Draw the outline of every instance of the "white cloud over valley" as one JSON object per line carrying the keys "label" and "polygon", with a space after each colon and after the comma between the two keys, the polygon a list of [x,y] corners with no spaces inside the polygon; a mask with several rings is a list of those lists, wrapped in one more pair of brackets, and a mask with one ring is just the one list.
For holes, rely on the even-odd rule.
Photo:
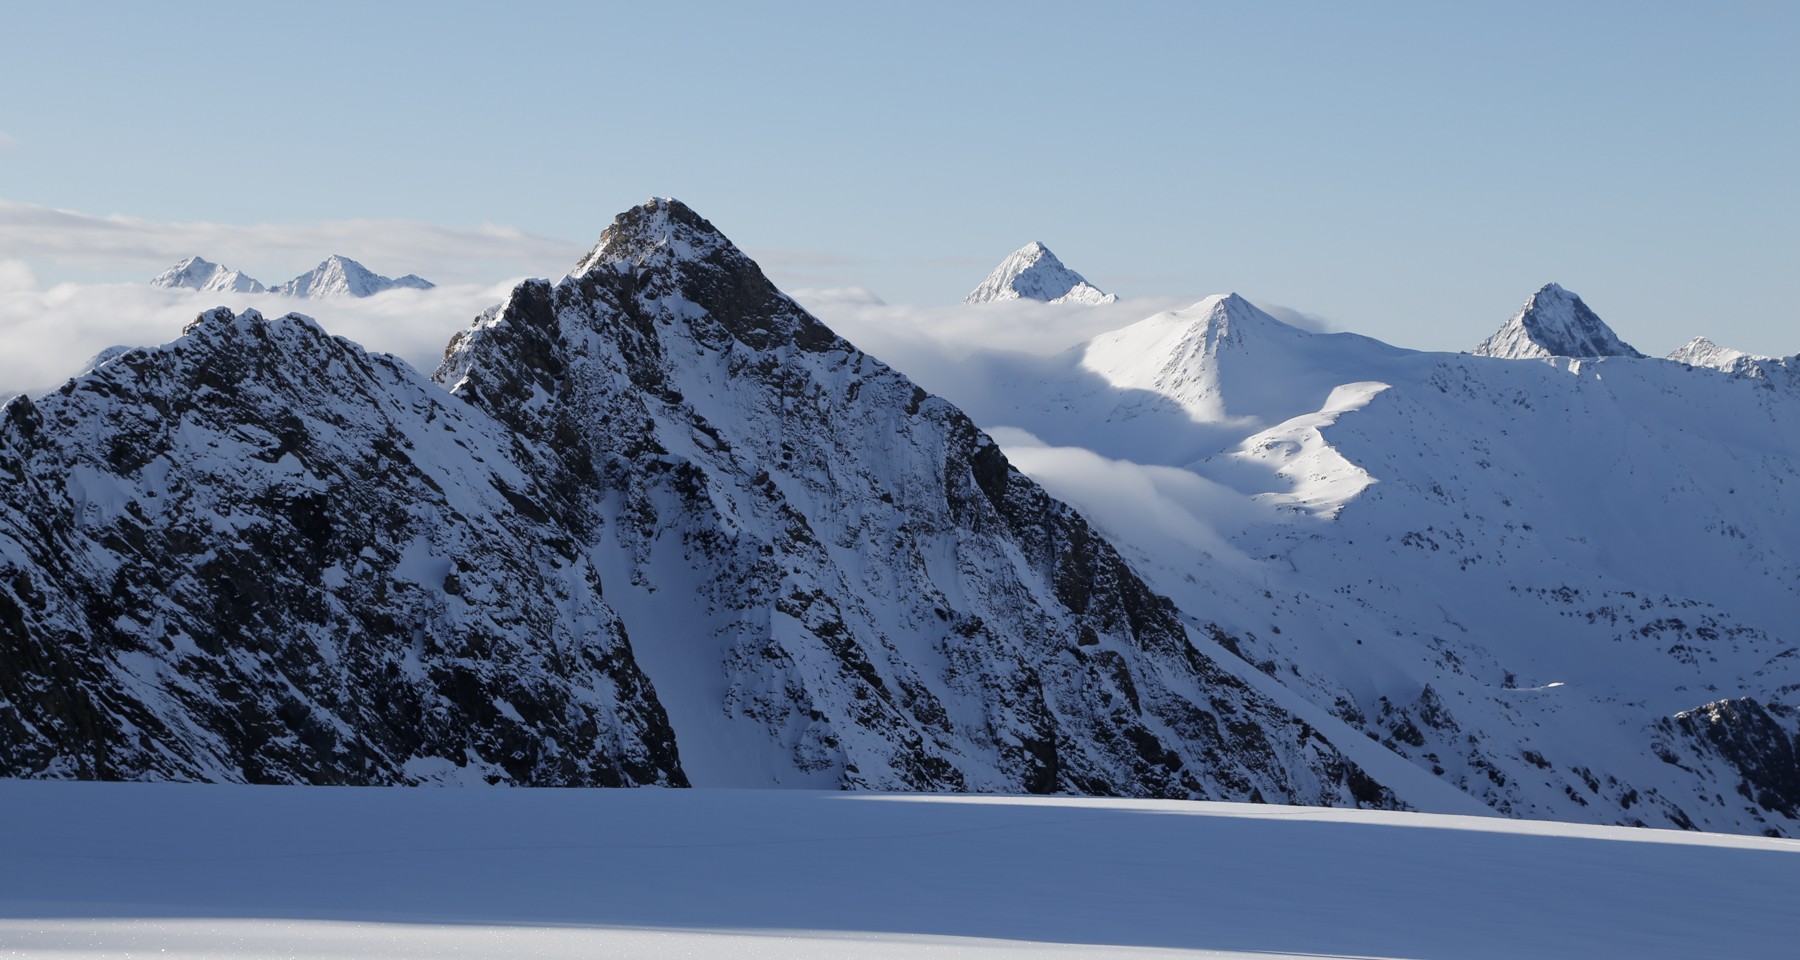
{"label": "white cloud over valley", "polygon": [[57,284],[42,288],[29,266],[13,259],[0,261],[0,397],[50,389],[81,370],[88,360],[109,346],[153,346],[173,340],[202,311],[223,305],[237,312],[252,307],[272,316],[298,311],[318,321],[328,332],[348,338],[371,350],[394,353],[427,374],[435,368],[449,339],[484,309],[504,299],[514,283],[444,285],[431,290],[393,290],[362,299],[301,300],[276,294],[246,295],[157,289],[145,284]]}

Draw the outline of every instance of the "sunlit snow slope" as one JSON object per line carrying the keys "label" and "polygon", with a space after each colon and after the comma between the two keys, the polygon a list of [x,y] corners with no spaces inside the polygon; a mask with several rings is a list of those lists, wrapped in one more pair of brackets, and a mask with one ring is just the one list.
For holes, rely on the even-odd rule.
{"label": "sunlit snow slope", "polygon": [[39,960],[134,955],[265,957],[769,957],[832,958],[1157,957],[1594,958],[1789,958],[1800,931],[1792,894],[1800,885],[1800,845],[1794,841],[1463,817],[1188,802],[881,795],[782,791],[420,790],[0,782],[0,953]]}
{"label": "sunlit snow slope", "polygon": [[[1351,334],[1315,334],[1283,324],[1233,294],[1100,336],[1052,360],[991,360],[989,381],[934,384],[988,425],[1016,463],[1095,521],[1151,580],[1244,660],[1446,781],[1513,815],[1795,834],[1800,787],[1795,745],[1800,669],[1800,398],[1782,361],[1726,359],[1723,369],[1635,356],[1498,358],[1407,351]],[[1501,332],[1635,355],[1578,298],[1553,285],[1535,295]]]}

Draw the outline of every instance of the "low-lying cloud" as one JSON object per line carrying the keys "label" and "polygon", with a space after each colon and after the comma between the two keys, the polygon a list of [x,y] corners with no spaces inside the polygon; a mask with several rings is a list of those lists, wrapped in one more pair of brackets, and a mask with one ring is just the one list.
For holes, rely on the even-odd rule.
{"label": "low-lying cloud", "polygon": [[0,261],[0,398],[52,388],[81,371],[92,357],[110,346],[151,346],[171,341],[202,311],[223,305],[237,312],[254,307],[270,317],[296,311],[317,320],[327,331],[350,339],[371,350],[394,353],[427,374],[435,368],[449,339],[483,310],[507,297],[514,283],[445,285],[431,290],[392,290],[367,298],[305,300],[273,294],[229,294],[157,289],[144,284],[58,284],[42,289],[29,266],[17,261]]}
{"label": "low-lying cloud", "polygon": [[997,425],[988,431],[1016,467],[1042,485],[1050,494],[1076,507],[1115,544],[1130,544],[1141,559],[1176,571],[1199,563],[1204,557],[1242,569],[1252,569],[1254,563],[1230,541],[1252,518],[1260,518],[1268,511],[1252,498],[1183,468],[1139,464],[1105,457],[1084,448],[1050,446],[1026,431]]}

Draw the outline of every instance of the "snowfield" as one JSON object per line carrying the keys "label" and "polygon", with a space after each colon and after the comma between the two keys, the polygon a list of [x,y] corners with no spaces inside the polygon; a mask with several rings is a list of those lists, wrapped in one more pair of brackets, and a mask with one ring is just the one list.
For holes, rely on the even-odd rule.
{"label": "snowfield", "polygon": [[265,957],[1167,957],[1592,958],[1791,957],[1800,936],[1800,841],[1473,817],[1200,802],[716,790],[445,790],[0,781],[0,955],[34,958],[142,955]]}

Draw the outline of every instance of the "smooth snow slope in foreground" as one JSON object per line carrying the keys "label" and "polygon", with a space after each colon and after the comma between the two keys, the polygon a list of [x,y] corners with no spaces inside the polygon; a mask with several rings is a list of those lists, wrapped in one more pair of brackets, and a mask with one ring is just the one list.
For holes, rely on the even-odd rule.
{"label": "smooth snow slope in foreground", "polygon": [[241,956],[699,956],[864,957],[1284,955],[1420,958],[1790,956],[1800,930],[1792,899],[1800,884],[1800,844],[1796,841],[1465,817],[1193,802],[703,790],[434,790],[0,781],[0,951],[10,956],[71,958],[141,951]]}

